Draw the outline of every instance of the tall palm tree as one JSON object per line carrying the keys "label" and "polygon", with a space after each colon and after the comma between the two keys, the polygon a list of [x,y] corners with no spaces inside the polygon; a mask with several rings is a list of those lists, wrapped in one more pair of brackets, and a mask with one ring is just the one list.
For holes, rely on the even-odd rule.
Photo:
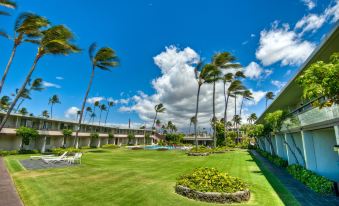
{"label": "tall palm tree", "polygon": [[200,62],[196,65],[195,70],[195,77],[197,81],[198,85],[197,96],[196,103],[196,107],[195,118],[196,124],[194,124],[195,142],[196,150],[198,146],[197,135],[197,128],[198,118],[199,102],[200,92],[202,85],[209,81],[212,72],[214,68],[215,67],[209,64],[204,65],[202,64],[204,63]]}
{"label": "tall palm tree", "polygon": [[15,23],[14,32],[13,42],[13,46],[11,54],[3,74],[2,78],[0,82],[0,94],[1,92],[8,73],[14,57],[16,52],[17,47],[22,43],[24,42],[28,42],[37,43],[38,39],[42,36],[42,32],[41,29],[48,26],[49,25],[49,21],[45,18],[35,14],[25,12],[27,13],[24,13],[20,14]]}
{"label": "tall palm tree", "polygon": [[99,108],[100,109],[99,122],[99,126],[101,122],[101,117],[102,111],[107,111],[107,108],[105,104],[101,104]]}
{"label": "tall palm tree", "polygon": [[156,127],[160,127],[161,123],[162,122],[158,119],[157,118],[155,125],[156,123]]}
{"label": "tall palm tree", "polygon": [[2,96],[0,100],[0,109],[3,111],[7,111],[11,103],[10,102],[10,97],[5,95],[6,96]]}
{"label": "tall palm tree", "polygon": [[[28,94],[30,94],[31,91],[42,91],[44,88],[42,82],[43,81],[42,78],[36,78],[31,84],[30,80],[28,84],[29,84],[29,87],[30,85],[29,89],[27,89]],[[22,98],[16,109],[16,111],[18,111],[20,107],[26,98]],[[30,99],[29,97],[28,99]]]}
{"label": "tall palm tree", "polygon": [[253,96],[251,95],[253,95],[251,91],[246,89],[246,91],[245,89],[242,93],[242,99],[240,109],[239,115],[241,118],[242,111],[244,100],[253,100]]}
{"label": "tall palm tree", "polygon": [[46,118],[49,118],[49,114],[47,110],[43,110],[42,112],[42,116]]}
{"label": "tall palm tree", "polygon": [[38,51],[35,57],[33,64],[26,77],[25,80],[7,112],[0,125],[0,132],[5,124],[10,114],[17,102],[20,97],[21,92],[25,89],[35,69],[37,64],[41,58],[48,54],[57,55],[67,55],[71,53],[78,52],[79,50],[75,45],[71,43],[73,36],[72,32],[64,26],[58,25],[59,26],[54,26],[42,32],[43,34],[42,38],[39,41],[38,47]]}
{"label": "tall palm tree", "polygon": [[275,95],[274,96],[273,92],[267,92],[265,96],[266,102],[266,109],[267,107],[268,100],[273,100]]}
{"label": "tall palm tree", "polygon": [[196,121],[195,116],[192,116],[190,119],[189,133],[187,134],[190,134],[191,130],[191,125],[194,124],[192,125],[196,124]]}
{"label": "tall palm tree", "polygon": [[17,112],[22,115],[27,115],[28,113],[27,109],[24,107],[23,107]]}
{"label": "tall palm tree", "polygon": [[[93,113],[96,113],[96,108],[97,106],[100,110],[100,101],[95,101],[93,107]],[[92,120],[92,124],[94,124],[94,117]],[[96,117],[96,116],[97,115],[93,116]]]}
{"label": "tall palm tree", "polygon": [[[92,108],[88,106],[87,108],[86,106],[86,109],[84,117],[84,122],[86,119],[87,112],[88,113],[92,113]],[[89,121],[87,122],[90,122],[90,118]]]}
{"label": "tall palm tree", "polygon": [[114,101],[109,101],[108,104],[108,108],[106,114],[105,120],[105,124],[106,124],[109,112],[110,112],[110,108],[114,106],[115,102],[114,104]]}
{"label": "tall palm tree", "polygon": [[[234,93],[239,91],[243,89],[244,89],[244,87],[241,82],[240,80],[234,80],[234,82],[233,80],[227,90],[227,94],[225,106],[226,107],[226,111],[227,113],[228,105],[229,97],[234,95]],[[226,142],[227,134],[227,125],[226,127],[227,122],[227,118],[228,117],[224,118],[224,131],[225,129],[224,136]]]}
{"label": "tall palm tree", "polygon": [[75,147],[78,148],[78,133],[79,133],[82,121],[83,114],[85,106],[91,87],[95,73],[95,69],[98,68],[105,71],[110,71],[110,69],[116,67],[118,64],[118,58],[114,50],[108,47],[104,47],[100,48],[96,53],[96,47],[97,47],[95,43],[93,43],[89,48],[89,55],[92,66],[92,70],[89,83],[83,100],[81,110],[78,126],[78,128],[75,135],[75,141],[76,143]]}
{"label": "tall palm tree", "polygon": [[75,121],[77,121],[80,114],[80,110],[78,110],[76,114],[76,118]]}
{"label": "tall palm tree", "polygon": [[96,116],[96,115],[93,111],[90,116],[90,118],[89,122],[90,122],[92,118],[92,124],[95,124],[93,123]]}
{"label": "tall palm tree", "polygon": [[251,113],[247,120],[248,120],[248,122],[252,124],[253,122],[257,120],[257,117],[255,113]]}
{"label": "tall palm tree", "polygon": [[154,128],[154,127],[157,117],[158,113],[164,113],[166,109],[165,108],[163,104],[161,103],[156,105],[155,104],[154,111],[155,109],[155,114],[152,126],[152,131]]}
{"label": "tall palm tree", "polygon": [[242,124],[241,123],[241,117],[238,115],[234,115],[233,120],[235,124],[235,126],[237,129],[237,138],[239,138],[239,134],[238,125]]}
{"label": "tall palm tree", "polygon": [[224,82],[224,88],[223,86],[224,92],[223,91],[224,95],[225,106],[224,111],[224,116],[223,120],[224,126],[224,138],[226,141],[226,133],[227,127],[226,129],[227,119],[227,114],[228,102],[229,94],[230,93],[226,92],[226,84],[228,83],[232,83],[233,79],[233,73],[226,73],[222,78],[223,84]]}
{"label": "tall palm tree", "polygon": [[53,108],[54,104],[59,104],[61,103],[59,97],[57,95],[53,95],[49,100],[49,103],[47,103],[51,105],[50,112],[51,120],[53,117]]}

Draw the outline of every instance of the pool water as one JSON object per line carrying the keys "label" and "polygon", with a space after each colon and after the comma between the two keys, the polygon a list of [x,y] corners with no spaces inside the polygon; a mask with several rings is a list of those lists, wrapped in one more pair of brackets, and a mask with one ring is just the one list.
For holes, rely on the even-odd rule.
{"label": "pool water", "polygon": [[171,146],[164,146],[154,145],[151,145],[143,147],[146,149],[154,150],[159,149],[163,149],[163,148],[171,150],[171,149],[175,149],[175,147]]}

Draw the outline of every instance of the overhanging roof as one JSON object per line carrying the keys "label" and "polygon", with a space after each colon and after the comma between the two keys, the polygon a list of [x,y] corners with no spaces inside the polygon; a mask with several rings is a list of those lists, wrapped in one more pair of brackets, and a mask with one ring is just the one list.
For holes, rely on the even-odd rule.
{"label": "overhanging roof", "polygon": [[273,112],[277,110],[282,109],[282,110],[286,109],[291,105],[295,105],[299,103],[302,96],[302,88],[297,84],[296,79],[301,73],[313,63],[321,60],[324,61],[328,61],[331,55],[335,52],[339,52],[339,22],[337,22],[334,27],[323,39],[321,43],[312,53],[307,59],[296,74],[285,86],[269,106],[261,115],[255,123],[263,123],[263,118],[267,112],[268,113]]}

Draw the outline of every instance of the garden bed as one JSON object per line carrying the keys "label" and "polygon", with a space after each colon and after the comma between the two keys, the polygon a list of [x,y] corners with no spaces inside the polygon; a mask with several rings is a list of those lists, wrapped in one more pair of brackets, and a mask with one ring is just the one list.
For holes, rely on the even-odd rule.
{"label": "garden bed", "polygon": [[187,152],[188,156],[207,156],[211,153],[207,152],[203,153],[197,152],[188,152],[188,154]]}

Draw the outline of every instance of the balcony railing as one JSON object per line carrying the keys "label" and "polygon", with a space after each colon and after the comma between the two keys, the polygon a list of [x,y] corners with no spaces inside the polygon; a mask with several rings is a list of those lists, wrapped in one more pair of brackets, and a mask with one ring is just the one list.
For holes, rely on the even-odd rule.
{"label": "balcony railing", "polygon": [[339,106],[335,104],[336,105],[334,105],[330,107],[324,107],[321,109],[317,107],[318,108],[314,108],[306,112],[302,113],[298,115],[298,118],[301,124],[301,126],[305,126],[334,119],[339,118]]}

